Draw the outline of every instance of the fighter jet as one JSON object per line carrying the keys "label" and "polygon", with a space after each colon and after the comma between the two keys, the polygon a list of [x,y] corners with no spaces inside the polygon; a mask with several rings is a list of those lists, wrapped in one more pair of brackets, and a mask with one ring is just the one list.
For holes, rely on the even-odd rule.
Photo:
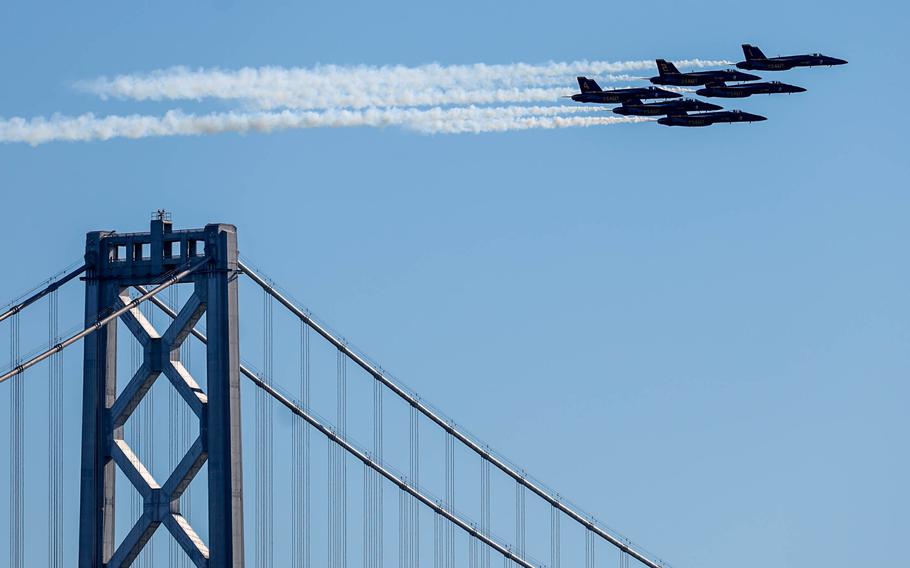
{"label": "fighter jet", "polygon": [[668,101],[646,104],[640,100],[634,99],[625,102],[620,106],[613,109],[614,113],[622,115],[643,116],[653,116],[683,114],[690,111],[711,111],[722,110],[721,106],[692,99],[687,99]]}
{"label": "fighter jet", "polygon": [[710,82],[723,81],[749,81],[761,79],[760,77],[730,69],[726,70],[717,70],[698,72],[681,73],[674,64],[662,59],[656,59],[659,75],[649,79],[652,83],[660,85],[691,86],[705,85]]}
{"label": "fighter jet", "polygon": [[630,99],[644,100],[649,99],[656,99],[679,98],[681,94],[654,87],[616,89],[604,91],[595,81],[582,76],[577,78],[581,90],[580,94],[571,95],[569,98],[576,102],[591,103],[618,104]]}
{"label": "fighter jet", "polygon": [[759,48],[748,44],[743,44],[742,47],[746,60],[735,64],[737,68],[750,70],[771,71],[778,71],[787,70],[797,67],[830,66],[847,64],[846,60],[840,59],[819,54],[784,56],[767,58]]}
{"label": "fighter jet", "polygon": [[690,115],[686,114],[677,114],[671,115],[658,119],[658,123],[662,125],[669,126],[700,127],[710,126],[717,123],[752,122],[763,121],[767,119],[763,116],[752,114],[737,110],[732,111],[708,112]]}
{"label": "fighter jet", "polygon": [[807,91],[804,88],[775,81],[770,82],[758,82],[729,85],[723,82],[716,82],[708,83],[705,88],[700,89],[696,91],[697,95],[706,97],[735,98],[744,98],[756,94],[801,93]]}

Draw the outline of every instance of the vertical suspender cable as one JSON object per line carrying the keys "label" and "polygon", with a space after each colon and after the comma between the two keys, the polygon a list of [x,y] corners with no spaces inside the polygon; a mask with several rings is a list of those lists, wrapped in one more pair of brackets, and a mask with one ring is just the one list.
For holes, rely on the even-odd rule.
{"label": "vertical suspender cable", "polygon": [[[47,517],[48,521],[47,540],[48,566],[53,566],[55,561],[54,546],[55,515],[56,511],[54,502],[55,454],[56,449],[54,436],[55,432],[54,419],[55,406],[54,387],[55,355],[49,360],[48,373],[48,496],[48,506]],[[54,294],[49,294],[48,299],[48,345],[56,344],[55,339],[56,335],[54,307]]]}
{"label": "vertical suspender cable", "polygon": [[399,489],[398,493],[399,501],[399,540],[398,561],[399,568],[407,568],[407,553],[406,548],[407,536],[407,514],[405,497],[406,493],[402,490]]}
{"label": "vertical suspender cable", "polygon": [[[364,540],[365,568],[380,568],[382,561],[381,554],[382,532],[382,490],[381,479],[375,471],[365,465],[364,473],[365,495]],[[373,450],[375,458],[380,462],[382,461],[383,428],[382,387],[379,383],[374,381],[373,386]]]}
{"label": "vertical suspender cable", "polygon": [[[258,453],[257,500],[258,543],[257,544],[258,566],[273,567],[273,413],[270,399],[263,392],[258,392],[256,425],[259,435]],[[274,349],[273,302],[271,295],[263,293],[263,364],[264,378],[270,385],[273,379]]]}
{"label": "vertical suspender cable", "polygon": [[443,540],[442,535],[439,534],[441,530],[440,523],[440,519],[438,514],[434,512],[433,515],[433,568],[442,568],[442,542]]}
{"label": "vertical suspender cable", "polygon": [[[445,456],[446,474],[445,480],[446,488],[446,506],[449,511],[454,513],[455,509],[454,503],[455,487],[454,441],[454,438],[447,432],[445,436],[446,448]],[[446,521],[445,526],[445,545],[446,557],[445,564],[446,568],[455,568],[455,552],[454,548],[455,540],[454,525]]]}
{"label": "vertical suspender cable", "polygon": [[[487,459],[481,457],[481,532],[489,538],[491,530],[491,465]],[[490,568],[490,562],[491,556],[489,547],[482,547],[481,552],[482,568]]]}
{"label": "vertical suspender cable", "polygon": [[594,543],[596,542],[594,538],[594,534],[591,530],[587,529],[585,531],[585,568],[594,568]]}
{"label": "vertical suspender cable", "polygon": [[367,464],[363,464],[362,472],[363,488],[363,493],[362,538],[363,568],[371,568],[372,554],[371,534],[370,530],[372,511],[372,500],[369,467]]}
{"label": "vertical suspender cable", "polygon": [[560,534],[560,512],[555,506],[551,506],[551,547],[550,545],[551,559],[550,566],[553,568],[559,568],[560,556],[560,545],[561,541]]}
{"label": "vertical suspender cable", "polygon": [[[168,473],[172,472],[175,468],[178,462],[177,426],[177,415],[178,409],[177,390],[168,383]],[[177,566],[179,559],[179,552],[175,539],[168,538],[169,566]],[[178,290],[177,286],[173,286],[168,289],[168,301],[170,305],[174,310],[179,312],[178,295]],[[189,335],[184,341],[190,341]]]}
{"label": "vertical suspender cable", "polygon": [[[188,404],[180,404],[181,411],[177,422],[178,430],[178,437],[180,448],[185,451],[190,445],[192,438],[191,425],[194,415]],[[189,373],[193,376],[192,359],[192,346],[191,339],[189,336],[181,347],[181,361]],[[192,500],[191,496],[193,484],[189,485],[181,498],[181,514],[192,524],[190,517],[192,508]],[[181,566],[185,568],[190,568],[191,562],[189,556],[185,554],[181,554],[181,548],[177,553],[182,559]]]}
{"label": "vertical suspender cable", "polygon": [[[144,417],[146,413],[146,405],[147,399],[143,398],[138,405],[131,419],[128,423],[134,441],[136,453],[141,457],[145,458],[144,444],[143,446],[144,438],[145,425]],[[130,334],[130,372],[134,373],[139,369],[140,346],[137,340]],[[137,520],[140,516],[142,511],[142,499],[140,494],[136,491],[130,491],[131,517],[133,521]],[[136,558],[136,565],[141,568],[144,564],[145,553],[144,551]],[[132,291],[130,293],[131,298],[135,297],[136,293]]]}
{"label": "vertical suspender cable", "polygon": [[[155,402],[154,389],[150,389],[146,394],[144,398],[146,404],[145,421],[143,425],[144,445],[147,456],[147,464],[149,471],[155,472],[155,450],[154,446],[155,438]],[[155,568],[154,551],[153,541],[150,541],[143,549],[147,567],[151,568]],[[155,320],[152,303],[146,302],[141,306],[145,309],[146,317],[154,327]]]}
{"label": "vertical suspender cable", "polygon": [[476,568],[476,562],[475,553],[476,543],[475,539],[472,535],[468,535],[468,564],[469,568]]}
{"label": "vertical suspender cable", "polygon": [[[273,434],[272,415],[270,402],[264,394],[259,392],[256,397],[257,465],[256,488],[257,512],[257,539],[256,546],[257,566],[272,567],[273,537],[273,505],[272,501],[273,473],[272,454]],[[273,302],[269,294],[263,294],[263,370],[264,378],[270,385],[273,375]]]}
{"label": "vertical suspender cable", "polygon": [[[267,532],[266,549],[267,555],[265,567],[270,568],[274,567],[274,439],[274,407],[271,398],[266,398],[266,405],[267,416],[266,420],[268,437],[266,449],[267,453],[266,467],[267,467],[266,503],[268,510],[266,517],[267,523]],[[267,374],[270,383],[274,381],[274,360],[275,330],[273,317],[274,313],[274,300],[269,296],[267,316],[268,328],[268,367]]]}
{"label": "vertical suspender cable", "polygon": [[[22,568],[23,564],[22,550],[23,492],[24,475],[23,462],[23,407],[24,397],[22,373],[12,378],[10,413],[11,458],[10,463],[11,492],[10,507],[10,568]],[[10,348],[10,359],[14,366],[20,364],[20,328],[19,313],[11,317]]]}
{"label": "vertical suspender cable", "polygon": [[[308,423],[304,428],[304,473],[305,477],[304,490],[304,512],[303,521],[306,526],[304,545],[304,564],[306,568],[310,568],[311,554],[311,533],[310,529],[311,523],[311,515],[310,511],[311,507],[310,487],[311,471],[310,467],[311,458],[310,429]],[[304,332],[304,351],[305,355],[304,378],[303,392],[304,402],[307,406],[311,404],[310,393],[310,358],[309,327],[303,324]]]}
{"label": "vertical suspender cable", "polygon": [[[309,507],[309,481],[310,477],[309,430],[307,422],[295,421],[293,428],[293,468],[292,499],[293,505],[292,528],[292,567],[297,568],[309,567],[310,561],[309,544],[310,538]],[[309,328],[301,322],[300,327],[300,396],[304,407],[309,407]]]}
{"label": "vertical suspender cable", "polygon": [[[347,568],[348,561],[347,530],[348,532],[347,511],[348,507],[347,468],[347,452],[341,451],[339,455],[341,459],[341,499],[342,503],[341,520],[341,533],[342,537],[341,546],[342,550],[341,555],[341,568]],[[342,436],[346,438],[347,414],[347,390],[346,367],[346,357],[340,352],[341,358],[342,384]]]}
{"label": "vertical suspender cable", "polygon": [[[383,568],[384,560],[383,548],[384,536],[383,488],[382,479],[378,472],[374,471],[375,503],[376,513],[375,536],[375,568]],[[375,406],[374,421],[374,445],[377,458],[381,463],[383,459],[384,434],[383,399],[384,388],[378,381],[374,381],[374,402]]]}
{"label": "vertical suspender cable", "polygon": [[332,440],[327,440],[327,521],[326,525],[327,529],[327,561],[326,563],[328,568],[336,568],[335,557],[335,496],[335,460],[336,446]]}
{"label": "vertical suspender cable", "polygon": [[[346,568],[347,564],[347,453],[338,448],[335,452],[335,483],[337,514],[335,518],[336,566]],[[346,375],[346,356],[338,349],[337,354],[337,372],[338,376],[337,387],[337,414],[338,432],[343,439],[346,435],[347,392]]]}
{"label": "vertical suspender cable", "polygon": [[[255,551],[256,566],[263,566],[264,558],[264,527],[265,523],[264,514],[264,463],[265,459],[264,450],[264,401],[265,395],[258,390],[255,395],[255,405],[254,426],[256,434],[255,450],[256,454],[255,497],[256,507],[256,528]],[[267,350],[266,314],[268,301],[267,295],[263,294],[263,368],[266,368]],[[267,374],[263,379],[268,380]]]}
{"label": "vertical suspender cable", "polygon": [[[419,503],[416,498],[408,496],[409,508],[409,516],[410,520],[409,525],[410,530],[409,541],[410,546],[409,553],[409,566],[412,568],[419,568]],[[410,424],[411,458],[410,463],[412,483],[415,488],[419,488],[419,415],[416,407],[410,406]]]}
{"label": "vertical suspender cable", "polygon": [[[48,427],[49,447],[48,500],[48,565],[52,568],[59,568],[61,564],[62,505],[63,437],[63,352],[53,354],[49,362],[48,409],[49,422]],[[49,292],[48,330],[49,344],[53,345],[59,343],[59,300],[57,290]]]}
{"label": "vertical suspender cable", "polygon": [[515,483],[515,548],[519,556],[524,557],[525,549],[525,486],[520,483]]}

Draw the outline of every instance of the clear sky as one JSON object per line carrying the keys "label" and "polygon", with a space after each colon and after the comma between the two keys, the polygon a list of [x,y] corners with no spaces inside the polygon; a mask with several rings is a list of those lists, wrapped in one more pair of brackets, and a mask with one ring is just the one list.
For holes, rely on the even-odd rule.
{"label": "clear sky", "polygon": [[[910,304],[907,299],[908,119],[901,98],[908,90],[905,5],[898,2],[715,2],[704,0],[647,3],[463,2],[216,2],[3,3],[0,7],[0,117],[162,112],[196,103],[105,101],[73,89],[74,81],[181,65],[200,67],[498,63],[669,58],[740,59],[740,43],[758,44],[768,55],[819,52],[849,60],[850,65],[765,75],[806,87],[807,94],[734,101],[727,106],[766,115],[764,123],[675,130],[649,124],[483,134],[427,135],[396,128],[311,129],[258,134],[0,146],[0,257],[4,262],[0,302],[5,302],[81,255],[86,230],[144,230],[150,210],[169,208],[179,228],[224,221],[238,225],[242,252],[377,361],[472,431],[592,513],[681,568],[900,565],[910,524],[907,513]],[[30,514],[27,536],[39,567],[44,561],[43,504]],[[78,400],[67,400],[67,425],[78,429]],[[26,498],[42,504],[44,480],[28,486]],[[38,464],[47,449],[40,435],[29,444]],[[253,335],[243,350],[256,357],[262,341]],[[7,452],[7,420],[0,424],[0,448]],[[22,325],[44,326],[41,310]],[[9,385],[1,385],[0,400],[5,415]],[[40,414],[43,402],[36,393],[28,403]],[[566,95],[575,92],[574,77],[565,76]],[[71,451],[68,471],[75,477],[77,453]]]}

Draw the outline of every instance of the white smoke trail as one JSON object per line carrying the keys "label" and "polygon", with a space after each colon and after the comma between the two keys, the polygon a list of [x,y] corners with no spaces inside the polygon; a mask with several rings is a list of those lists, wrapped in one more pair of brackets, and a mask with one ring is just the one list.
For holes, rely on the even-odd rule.
{"label": "white smoke trail", "polygon": [[418,109],[387,109],[308,111],[254,112],[228,112],[197,115],[172,110],[161,116],[139,115],[97,117],[91,113],[73,117],[57,115],[50,117],[0,119],[0,142],[37,145],[55,141],[82,141],[173,136],[188,136],[234,132],[270,132],[279,130],[309,128],[370,127],[401,126],[425,133],[474,133],[534,129],[548,129],[645,122],[652,120],[637,117],[581,116],[582,112],[591,110],[572,107],[548,107],[514,106],[479,108],[473,107]]}
{"label": "white smoke trail", "polygon": [[[559,89],[528,89],[563,84],[570,90],[572,78],[579,74],[593,75],[605,83],[639,79],[624,73],[653,69],[653,61],[606,62],[602,61],[577,61],[564,63],[491,65],[484,64],[444,66],[436,64],[412,67],[398,66],[375,67],[326,65],[309,68],[260,67],[235,70],[173,68],[142,74],[129,74],[78,82],[76,88],[104,97],[140,100],[200,100],[209,98],[247,101],[262,109],[288,108],[309,109],[348,107],[363,108],[378,106],[410,106],[442,104],[479,104],[489,102],[530,102],[554,99]],[[676,62],[681,67],[704,67],[728,64],[724,61],[695,59]]]}

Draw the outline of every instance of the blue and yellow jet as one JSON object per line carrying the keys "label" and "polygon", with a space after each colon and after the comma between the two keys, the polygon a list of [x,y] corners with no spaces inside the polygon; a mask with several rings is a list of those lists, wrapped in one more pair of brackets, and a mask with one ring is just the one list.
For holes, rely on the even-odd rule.
{"label": "blue and yellow jet", "polygon": [[819,53],[804,55],[783,56],[767,58],[759,48],[748,44],[743,44],[742,47],[746,60],[736,64],[737,68],[749,70],[768,71],[776,71],[789,70],[795,67],[832,66],[847,64],[846,60],[823,55]]}

